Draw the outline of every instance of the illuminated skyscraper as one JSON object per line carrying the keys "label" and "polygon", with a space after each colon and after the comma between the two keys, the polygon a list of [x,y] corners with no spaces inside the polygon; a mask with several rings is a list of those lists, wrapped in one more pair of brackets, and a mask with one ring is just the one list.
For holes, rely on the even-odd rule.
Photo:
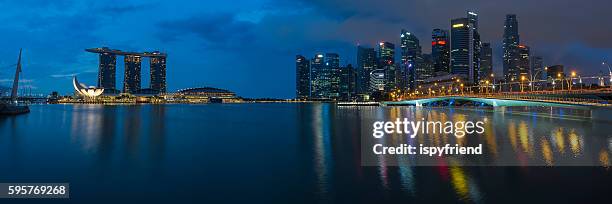
{"label": "illuminated skyscraper", "polygon": [[370,74],[370,91],[373,92],[381,92],[385,90],[385,70],[381,69],[375,69],[377,70],[373,70]]}
{"label": "illuminated skyscraper", "polygon": [[374,48],[370,48],[359,46],[357,48],[357,72],[359,76],[357,81],[358,85],[358,92],[361,94],[370,94],[370,74],[373,70],[377,69],[377,54]]}
{"label": "illuminated skyscraper", "polygon": [[356,85],[357,74],[351,64],[349,64],[345,67],[340,68],[340,99],[344,101],[348,101],[354,99],[356,96]]}
{"label": "illuminated skyscraper", "polygon": [[451,20],[451,49],[450,53],[451,61],[451,73],[464,75],[470,83],[476,84],[479,78],[478,74],[480,63],[480,52],[481,46],[480,37],[478,31],[478,22],[476,13],[468,11],[468,18],[460,18]]}
{"label": "illuminated skyscraper", "polygon": [[[161,93],[166,93],[167,89],[166,74],[166,55],[159,52],[152,52],[150,58],[149,57],[150,63],[150,88],[153,90],[159,91]],[[160,56],[155,56],[155,55],[159,55]]]}
{"label": "illuminated skyscraper", "polygon": [[485,78],[489,77],[493,73],[492,52],[491,44],[489,43],[482,43],[481,55],[480,74],[481,78]]}
{"label": "illuminated skyscraper", "polygon": [[385,77],[384,83],[385,85],[385,91],[391,91],[397,88],[397,71],[395,62],[394,58],[395,54],[395,47],[393,43],[387,42],[380,42],[379,45],[379,58],[378,56],[379,62],[379,69],[383,69],[385,73],[384,75]]}
{"label": "illuminated skyscraper", "polygon": [[125,55],[124,59],[125,65],[125,75],[123,91],[125,93],[137,93],[141,88],[141,56],[135,55]]}
{"label": "illuminated skyscraper", "polygon": [[340,96],[340,58],[338,54],[334,53],[327,53],[325,56],[325,65],[328,73],[329,83],[329,89],[325,92],[327,92],[327,96],[326,98],[334,99],[338,99]]}
{"label": "illuminated skyscraper", "polygon": [[97,86],[101,88],[116,90],[116,55],[110,52],[111,50],[105,47],[99,53],[99,65],[98,82]]}
{"label": "illuminated skyscraper", "polygon": [[439,76],[450,73],[450,66],[449,68],[450,59],[449,44],[450,46],[448,32],[449,31],[440,29],[434,29],[432,32],[432,56],[434,71],[435,75]]}
{"label": "illuminated skyscraper", "polygon": [[505,19],[503,41],[503,69],[504,77],[509,81],[513,79],[518,79],[519,75],[519,69],[518,65],[520,56],[519,57],[518,48],[520,41],[518,27],[518,23],[517,18],[515,14],[508,14]]}
{"label": "illuminated skyscraper", "polygon": [[310,69],[311,87],[311,98],[316,99],[338,99],[340,90],[340,78],[339,55],[335,53],[330,53],[324,54],[318,53],[311,61]]}
{"label": "illuminated skyscraper", "polygon": [[166,61],[167,55],[158,51],[141,53],[135,52],[125,52],[120,50],[110,49],[106,47],[101,48],[93,48],[85,49],[85,51],[99,54],[100,60],[99,65],[98,86],[105,89],[104,94],[116,94],[120,91],[116,91],[116,55],[124,56],[125,70],[123,87],[123,91],[127,93],[138,93],[141,89],[141,63],[143,57],[150,57],[150,88],[156,92],[164,93],[167,91],[166,72]]}
{"label": "illuminated skyscraper", "polygon": [[414,90],[416,84],[422,83],[425,78],[430,77],[429,70],[426,70],[421,64],[423,60],[421,47],[418,39],[415,35],[406,31],[402,29],[400,37],[401,37],[401,67],[400,72],[399,83],[398,87],[404,90]]}
{"label": "illuminated skyscraper", "polygon": [[529,79],[530,67],[530,48],[527,46],[523,45],[519,45],[518,48],[519,59],[517,64],[518,69],[519,79],[524,76],[527,79]]}
{"label": "illuminated skyscraper", "polygon": [[299,99],[308,99],[310,96],[310,61],[305,58],[305,57],[301,55],[297,55],[296,58],[296,97]]}

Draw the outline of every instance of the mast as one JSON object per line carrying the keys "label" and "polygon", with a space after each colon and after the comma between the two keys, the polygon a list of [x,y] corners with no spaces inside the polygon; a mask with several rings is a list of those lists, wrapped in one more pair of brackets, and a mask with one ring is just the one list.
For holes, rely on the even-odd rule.
{"label": "mast", "polygon": [[13,84],[11,96],[11,101],[17,101],[17,95],[19,79],[19,75],[21,71],[21,61],[22,49],[20,49],[17,65],[15,76]]}

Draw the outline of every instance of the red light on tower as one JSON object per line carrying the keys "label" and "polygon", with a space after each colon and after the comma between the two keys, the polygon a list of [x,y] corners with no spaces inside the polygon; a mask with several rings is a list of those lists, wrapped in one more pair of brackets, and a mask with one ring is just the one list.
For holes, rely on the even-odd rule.
{"label": "red light on tower", "polygon": [[438,43],[436,41],[432,41],[431,45],[432,43],[432,46],[434,46]]}

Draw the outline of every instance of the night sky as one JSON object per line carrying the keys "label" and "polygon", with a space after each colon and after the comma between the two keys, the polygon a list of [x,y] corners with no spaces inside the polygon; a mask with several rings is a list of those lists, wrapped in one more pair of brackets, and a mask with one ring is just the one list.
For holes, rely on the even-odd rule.
{"label": "night sky", "polygon": [[[400,30],[404,28],[413,33],[420,39],[425,53],[431,52],[430,35],[433,28],[449,29],[451,18],[464,17],[467,8],[479,13],[482,42],[491,42],[494,47],[494,71],[501,72],[501,45],[505,13],[514,13],[518,15],[521,43],[530,46],[534,54],[543,56],[546,65],[563,64],[586,75],[608,70],[600,64],[605,59],[612,61],[612,1],[526,0],[483,1],[433,0],[410,1],[406,0],[387,1],[343,0],[286,1],[262,0],[203,1],[93,1],[71,0],[38,1],[26,0],[0,0],[0,47],[0,85],[8,86],[13,75],[12,65],[16,63],[19,48],[24,48],[23,85],[31,88],[33,92],[46,93],[55,90],[63,94],[71,93],[71,75],[78,75],[80,81],[88,85],[96,85],[98,58],[96,54],[85,52],[85,48],[106,46],[127,51],[159,51],[168,52],[167,69],[169,91],[196,86],[210,86],[232,90],[245,97],[262,97],[293,98],[295,93],[295,54],[301,54],[312,57],[316,51],[340,53],[342,65],[355,62],[357,44],[372,46],[382,40],[398,43]],[[123,57],[118,57],[117,87],[121,88],[123,80]],[[143,87],[148,87],[148,59],[143,64]]]}

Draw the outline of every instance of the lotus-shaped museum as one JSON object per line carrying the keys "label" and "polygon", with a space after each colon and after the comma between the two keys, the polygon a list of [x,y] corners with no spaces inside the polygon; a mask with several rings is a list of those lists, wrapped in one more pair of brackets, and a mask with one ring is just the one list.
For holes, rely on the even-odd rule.
{"label": "lotus-shaped museum", "polygon": [[85,84],[83,84],[79,83],[76,76],[73,79],[73,85],[77,93],[83,96],[91,98],[94,98],[101,95],[104,91],[104,90],[105,89],[92,86],[87,87]]}

